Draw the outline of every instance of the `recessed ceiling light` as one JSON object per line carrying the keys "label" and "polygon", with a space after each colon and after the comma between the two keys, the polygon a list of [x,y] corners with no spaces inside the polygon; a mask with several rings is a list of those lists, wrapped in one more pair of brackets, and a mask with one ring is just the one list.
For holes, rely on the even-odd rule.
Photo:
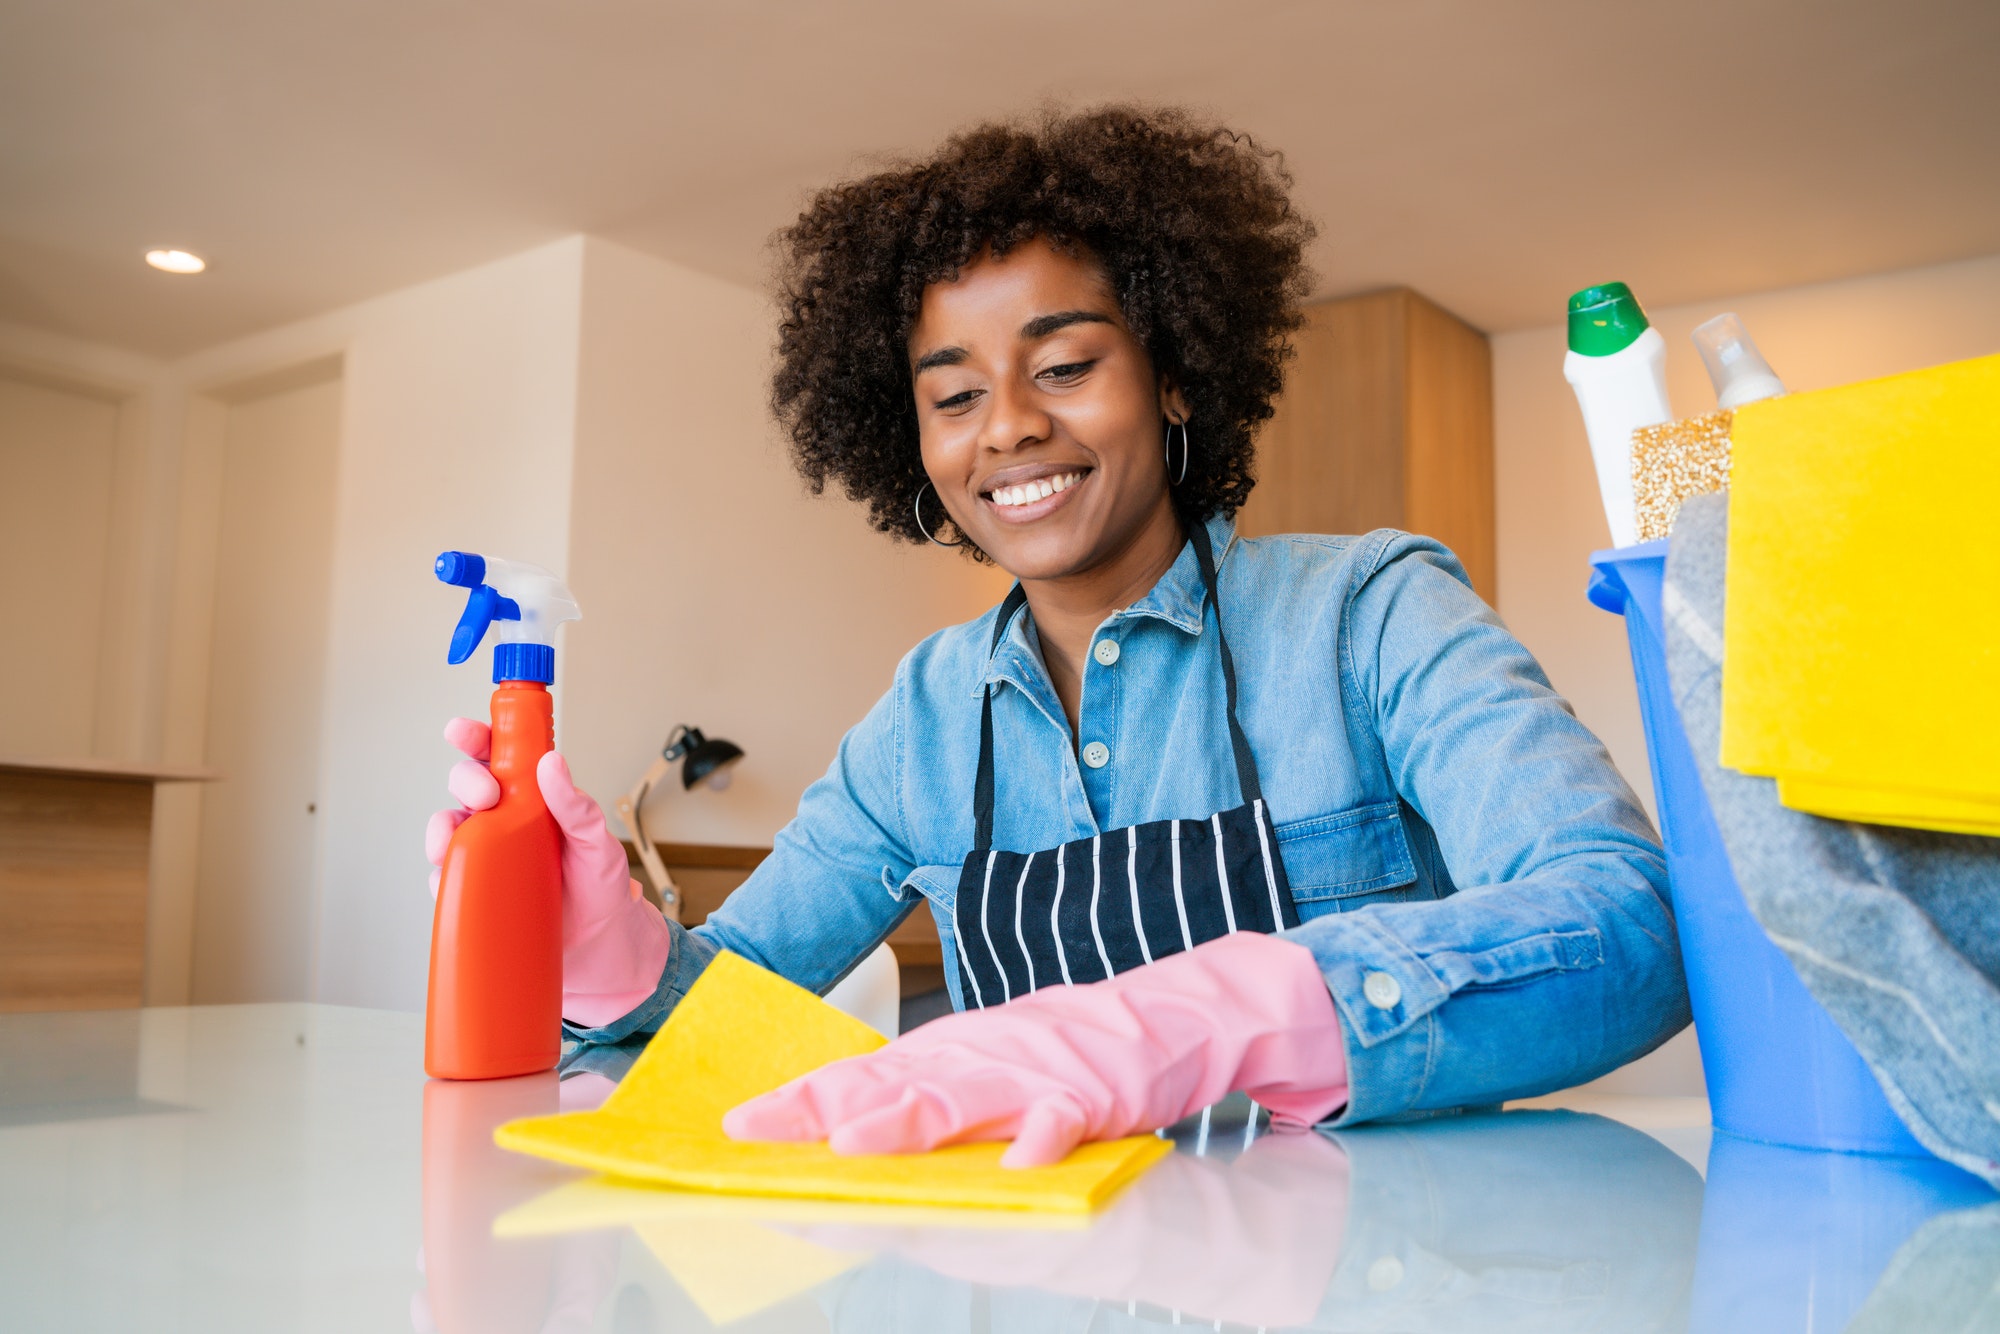
{"label": "recessed ceiling light", "polygon": [[187,251],[175,249],[156,249],[148,252],[145,257],[147,263],[156,269],[175,274],[193,274],[203,272],[207,263],[200,257]]}

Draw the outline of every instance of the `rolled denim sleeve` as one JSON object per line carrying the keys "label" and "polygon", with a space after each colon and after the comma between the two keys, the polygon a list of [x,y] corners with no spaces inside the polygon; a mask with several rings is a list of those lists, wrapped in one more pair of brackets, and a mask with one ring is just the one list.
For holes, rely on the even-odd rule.
{"label": "rolled denim sleeve", "polygon": [[655,1032],[719,951],[717,947],[669,918],[670,948],[667,963],[652,994],[633,1010],[604,1026],[588,1027],[564,1021],[565,1052],[572,1042],[589,1046],[616,1045],[636,1035]]}
{"label": "rolled denim sleeve", "polygon": [[1316,918],[1288,934],[1315,954],[1343,1020],[1352,1099],[1337,1124],[1534,1096],[1594,1078],[1658,1046],[1691,1018],[1662,855],[1649,823],[1600,742],[1574,716],[1527,651],[1472,591],[1457,560],[1435,542],[1402,534],[1376,534],[1379,549],[1347,595],[1339,641],[1341,683],[1348,708],[1372,716],[1395,790],[1433,830],[1457,892],[1435,901],[1382,904]]}

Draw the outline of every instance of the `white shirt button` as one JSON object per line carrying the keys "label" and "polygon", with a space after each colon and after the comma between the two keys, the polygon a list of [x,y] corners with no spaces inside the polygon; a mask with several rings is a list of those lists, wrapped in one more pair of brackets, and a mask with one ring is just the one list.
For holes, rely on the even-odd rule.
{"label": "white shirt button", "polygon": [[1400,984],[1396,978],[1388,973],[1378,971],[1368,973],[1364,978],[1363,991],[1367,1001],[1378,1009],[1387,1010],[1393,1009],[1400,1001],[1402,996]]}
{"label": "white shirt button", "polygon": [[1100,742],[1091,742],[1084,746],[1081,753],[1084,764],[1093,769],[1101,769],[1110,762],[1111,754],[1108,747]]}
{"label": "white shirt button", "polygon": [[1107,638],[1100,638],[1094,643],[1093,656],[1098,663],[1107,667],[1114,665],[1119,659],[1121,651],[1119,643],[1115,639]]}
{"label": "white shirt button", "polygon": [[1397,1256],[1389,1255],[1378,1258],[1369,1268],[1365,1277],[1370,1290],[1380,1293],[1391,1291],[1402,1282],[1405,1272],[1403,1264]]}

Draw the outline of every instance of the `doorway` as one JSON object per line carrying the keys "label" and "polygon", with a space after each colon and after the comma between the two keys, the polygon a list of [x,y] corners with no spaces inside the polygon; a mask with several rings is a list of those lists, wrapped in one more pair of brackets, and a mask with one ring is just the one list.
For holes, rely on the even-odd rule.
{"label": "doorway", "polygon": [[219,498],[205,759],[223,777],[203,793],[195,899],[190,999],[197,1004],[310,999],[316,874],[319,759],[341,397],[338,362],[324,364],[321,377],[227,401]]}

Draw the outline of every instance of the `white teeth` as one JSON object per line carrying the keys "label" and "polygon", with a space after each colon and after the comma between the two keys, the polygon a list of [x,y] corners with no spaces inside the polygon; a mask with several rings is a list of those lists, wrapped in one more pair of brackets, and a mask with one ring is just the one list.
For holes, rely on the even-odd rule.
{"label": "white teeth", "polygon": [[1013,507],[1028,504],[1067,489],[1082,479],[1082,473],[1069,473],[998,489],[990,493],[989,497],[996,506]]}

